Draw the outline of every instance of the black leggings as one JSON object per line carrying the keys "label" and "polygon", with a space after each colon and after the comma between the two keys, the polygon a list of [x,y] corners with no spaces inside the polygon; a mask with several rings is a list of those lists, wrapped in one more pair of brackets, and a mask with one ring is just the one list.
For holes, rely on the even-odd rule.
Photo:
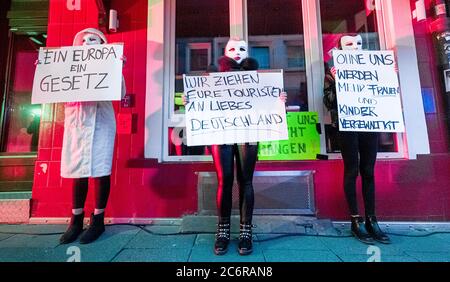
{"label": "black leggings", "polygon": [[347,201],[351,215],[358,215],[358,207],[356,197],[356,181],[359,171],[362,179],[362,191],[364,202],[366,216],[375,215],[375,191],[374,168],[376,160],[378,145],[378,133],[368,132],[339,132],[342,157],[344,162],[344,188]]}
{"label": "black leggings", "polygon": [[257,157],[258,146],[247,144],[235,144],[233,145],[213,145],[211,149],[218,180],[218,186],[216,203],[217,203],[218,214],[222,221],[228,221],[231,215],[232,205],[232,191],[234,179],[234,160],[236,157],[236,165],[237,179],[239,186],[239,197],[240,219],[241,223],[251,225],[254,205],[254,194],[252,181]]}
{"label": "black leggings", "polygon": [[[110,176],[103,176],[105,177],[93,178],[95,182],[95,198],[96,204],[95,209],[105,209],[108,201],[110,190]],[[73,196],[72,197],[72,208],[75,209],[84,208],[85,203],[88,191],[88,178],[79,178],[74,180],[74,184],[72,192]]]}

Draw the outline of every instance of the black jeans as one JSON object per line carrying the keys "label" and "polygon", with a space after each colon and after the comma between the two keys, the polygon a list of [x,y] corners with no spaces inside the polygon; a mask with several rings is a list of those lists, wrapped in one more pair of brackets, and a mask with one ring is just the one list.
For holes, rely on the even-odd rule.
{"label": "black jeans", "polygon": [[222,221],[230,219],[232,207],[232,191],[234,179],[234,164],[236,158],[236,165],[237,179],[239,186],[239,203],[241,222],[242,223],[251,225],[254,205],[253,176],[257,159],[258,145],[242,144],[234,144],[232,145],[215,145],[211,146],[212,154],[217,175],[218,184],[217,197],[216,199],[218,214]]}
{"label": "black jeans", "polygon": [[366,216],[375,215],[375,189],[374,168],[377,156],[378,142],[378,133],[368,132],[345,132],[339,131],[341,151],[344,163],[344,190],[351,215],[358,215],[358,207],[356,197],[356,180],[359,172],[361,174],[362,182],[362,191],[364,202]]}

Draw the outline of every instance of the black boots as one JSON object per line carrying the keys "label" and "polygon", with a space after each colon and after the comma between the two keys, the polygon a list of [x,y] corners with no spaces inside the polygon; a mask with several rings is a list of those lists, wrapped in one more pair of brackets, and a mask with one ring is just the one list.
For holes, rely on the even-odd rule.
{"label": "black boots", "polygon": [[61,236],[60,241],[61,244],[68,244],[74,242],[82,232],[83,228],[84,212],[78,215],[74,215],[72,214],[71,220],[68,228],[65,233]]}
{"label": "black boots", "polygon": [[391,242],[389,238],[380,228],[378,224],[377,220],[375,216],[366,216],[365,227],[367,231],[372,237],[372,238],[381,243],[386,244],[390,244]]}
{"label": "black boots", "polygon": [[88,228],[82,235],[80,239],[80,243],[83,244],[87,244],[92,242],[98,239],[103,232],[105,231],[104,218],[104,213],[100,213],[102,214],[94,215],[96,214],[91,214],[90,224]]}
{"label": "black boots", "polygon": [[214,248],[214,253],[217,255],[223,255],[228,251],[228,247],[230,240],[230,223],[229,221],[225,223],[219,223],[217,226],[217,230]]}
{"label": "black boots", "polygon": [[[224,255],[228,251],[228,247],[230,240],[230,221],[225,221],[225,223],[219,223],[218,225],[215,242],[214,249],[214,253],[217,255]],[[252,245],[252,224],[240,224],[240,231],[238,247],[238,251],[240,255],[246,255],[251,254],[253,250]]]}
{"label": "black boots", "polygon": [[250,224],[242,224],[241,222],[240,226],[240,230],[239,241],[238,250],[240,255],[246,255],[251,254],[253,250],[252,245],[252,225]]}
{"label": "black boots", "polygon": [[364,219],[360,216],[352,216],[351,219],[351,231],[353,236],[358,240],[366,244],[373,244],[374,242],[371,236],[367,231],[364,224]]}

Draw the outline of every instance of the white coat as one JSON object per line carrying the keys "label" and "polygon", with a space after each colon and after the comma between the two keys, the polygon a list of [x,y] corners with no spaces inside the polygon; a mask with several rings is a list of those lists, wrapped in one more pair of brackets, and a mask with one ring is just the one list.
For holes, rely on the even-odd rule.
{"label": "white coat", "polygon": [[[101,101],[99,102],[77,102],[65,103],[64,135],[63,140],[61,160],[61,176],[65,178],[74,178],[97,177],[107,176],[111,174],[112,162],[115,141],[116,125],[114,109],[111,101]],[[93,29],[86,29],[77,34],[74,41],[75,42],[79,36],[88,33],[100,33],[105,44],[107,40],[100,31]],[[122,98],[126,92],[124,80],[122,77]]]}

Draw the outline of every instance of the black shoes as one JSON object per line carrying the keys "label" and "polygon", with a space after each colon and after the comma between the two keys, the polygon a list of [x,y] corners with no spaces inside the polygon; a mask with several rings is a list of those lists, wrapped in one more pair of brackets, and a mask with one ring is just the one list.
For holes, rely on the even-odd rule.
{"label": "black shoes", "polygon": [[377,220],[375,216],[366,216],[365,227],[367,231],[372,237],[375,240],[381,243],[386,244],[391,244],[391,242],[389,238],[380,228],[378,224]]}
{"label": "black shoes", "polygon": [[104,218],[104,213],[103,213],[96,215],[91,213],[91,217],[90,224],[87,230],[81,235],[80,239],[80,243],[83,244],[88,244],[98,239],[103,232],[105,231]]}
{"label": "black shoes", "polygon": [[223,255],[228,251],[228,247],[230,240],[230,224],[229,222],[227,223],[219,223],[217,227],[216,240],[215,238],[214,253],[217,255]]}
{"label": "black shoes", "polygon": [[74,242],[82,232],[83,228],[84,212],[83,213],[78,215],[74,215],[72,214],[71,220],[68,228],[65,233],[61,236],[60,241],[61,244],[68,244]]}
{"label": "black shoes", "polygon": [[370,244],[370,245],[374,244],[373,238],[372,237],[367,231],[364,224],[364,219],[360,216],[352,216],[351,219],[351,231],[353,236],[358,240],[366,244]]}
{"label": "black shoes", "polygon": [[240,255],[247,255],[251,254],[253,250],[252,245],[252,225],[250,224],[240,224],[240,231],[238,249]]}
{"label": "black shoes", "polygon": [[[214,247],[214,253],[217,255],[224,255],[228,250],[230,239],[230,222],[224,221],[228,223],[219,223],[218,225]],[[251,254],[253,250],[252,243],[252,224],[240,224],[240,231],[238,247],[238,251],[240,255],[247,255]]]}

